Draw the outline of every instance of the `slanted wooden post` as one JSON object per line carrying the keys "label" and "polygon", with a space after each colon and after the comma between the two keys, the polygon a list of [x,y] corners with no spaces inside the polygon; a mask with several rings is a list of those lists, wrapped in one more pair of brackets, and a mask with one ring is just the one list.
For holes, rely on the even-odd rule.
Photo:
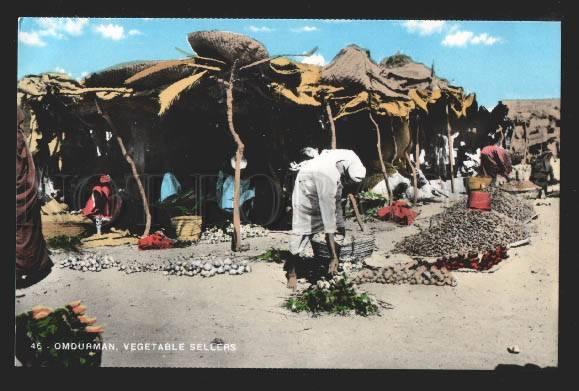
{"label": "slanted wooden post", "polygon": [[231,68],[230,77],[226,92],[227,114],[228,125],[231,134],[237,146],[235,164],[234,187],[233,223],[234,227],[234,231],[232,241],[232,251],[240,251],[241,238],[240,227],[240,207],[239,203],[240,199],[240,171],[241,161],[244,151],[244,145],[239,135],[235,130],[233,118],[233,105],[234,101],[233,96],[233,89],[237,64],[237,60],[235,60]]}
{"label": "slanted wooden post", "polygon": [[392,192],[389,185],[388,178],[388,174],[384,162],[381,146],[381,137],[379,125],[377,123],[374,119],[371,112],[369,112],[369,116],[370,120],[373,124],[376,130],[377,150],[380,163],[382,172],[384,177],[386,187],[388,194],[388,204],[391,205],[392,201]]}
{"label": "slanted wooden post", "polygon": [[[330,106],[329,101],[326,101],[326,110],[330,124],[332,134],[331,145],[331,149],[334,150],[336,149],[336,136],[335,125]],[[364,231],[364,227],[358,207],[356,200],[353,194],[349,193],[347,198],[349,199],[355,214],[356,219],[359,225],[361,230]]]}
{"label": "slanted wooden post", "polygon": [[417,172],[415,167],[410,160],[410,156],[408,152],[405,152],[405,158],[407,163],[410,167],[412,171],[413,177],[414,193],[413,202],[414,206],[417,202],[417,189],[418,191],[417,184]]}
{"label": "slanted wooden post", "polygon": [[527,131],[526,122],[523,122],[522,124],[524,132],[525,144],[524,155],[523,160],[524,164],[527,164],[528,143],[528,136]]}
{"label": "slanted wooden post", "polygon": [[329,101],[326,101],[326,111],[329,121],[331,129],[331,148],[332,150],[336,149],[336,135],[335,124],[333,118]]}
{"label": "slanted wooden post", "polygon": [[449,104],[450,103],[446,102],[446,112],[447,128],[447,132],[449,152],[450,174],[451,186],[451,190],[453,194],[455,191],[453,165],[454,167],[453,160],[453,141],[451,135],[451,129],[449,115]]}
{"label": "slanted wooden post", "polygon": [[146,221],[143,236],[149,235],[151,224],[151,215],[149,209],[148,200],[135,163],[130,154],[128,153],[123,141],[116,127],[108,114],[102,110],[96,99],[95,104],[98,112],[108,124],[111,131],[115,137],[122,153],[124,157],[131,169],[133,177],[137,184],[143,205]]}
{"label": "slanted wooden post", "polygon": [[413,202],[415,206],[417,203],[418,184],[417,181],[417,173],[420,168],[419,153],[419,119],[421,119],[417,116],[416,122],[417,122],[416,126],[415,143],[415,158],[413,171],[414,193],[414,197]]}

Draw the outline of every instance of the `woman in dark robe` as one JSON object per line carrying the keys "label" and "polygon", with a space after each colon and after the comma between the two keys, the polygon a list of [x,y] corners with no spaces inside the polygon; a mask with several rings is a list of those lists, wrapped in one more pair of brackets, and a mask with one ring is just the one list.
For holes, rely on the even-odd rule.
{"label": "woman in dark robe", "polygon": [[40,281],[50,273],[53,264],[49,256],[48,250],[41,229],[40,203],[38,197],[38,185],[33,158],[28,149],[21,126],[24,121],[24,113],[19,106],[18,113],[16,150],[16,280],[16,288],[23,288]]}

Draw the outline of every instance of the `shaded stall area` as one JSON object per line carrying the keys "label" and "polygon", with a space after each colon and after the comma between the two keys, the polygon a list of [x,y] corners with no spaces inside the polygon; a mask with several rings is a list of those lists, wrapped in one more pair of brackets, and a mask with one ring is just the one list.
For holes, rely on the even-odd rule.
{"label": "shaded stall area", "polygon": [[[237,176],[230,160],[239,148],[238,139],[243,143],[243,157],[248,163],[239,180],[250,178],[255,194],[252,211],[243,220],[270,226],[284,223],[293,181],[290,163],[302,160],[301,150],[306,146],[322,150],[333,146],[354,150],[369,168],[366,189],[397,171],[409,177],[419,168],[414,162],[423,148],[428,158],[450,131],[470,129],[478,111],[475,97],[437,77],[431,69],[399,54],[386,59],[379,64],[373,61],[368,50],[352,45],[345,48],[325,67],[299,63],[293,55],[271,55],[261,43],[243,35],[217,31],[201,31],[189,34],[188,38],[195,55],[180,60],[140,61],[120,64],[92,74],[80,82],[58,74],[30,75],[19,81],[19,102],[28,114],[27,135],[36,161],[54,195],[76,210],[82,207],[94,178],[103,173],[109,174],[124,202],[117,225],[137,231],[166,225],[167,216],[157,207],[163,175],[172,172],[185,189],[193,189],[194,197],[210,222],[215,211],[216,182],[218,174]],[[428,170],[436,165],[429,161],[423,168],[430,178],[440,177],[440,170]]]}

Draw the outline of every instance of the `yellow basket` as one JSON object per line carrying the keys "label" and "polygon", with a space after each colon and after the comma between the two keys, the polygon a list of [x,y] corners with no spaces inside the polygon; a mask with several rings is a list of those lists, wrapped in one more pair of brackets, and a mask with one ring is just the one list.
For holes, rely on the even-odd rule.
{"label": "yellow basket", "polygon": [[201,234],[202,222],[202,216],[179,216],[171,218],[172,224],[176,232],[177,239],[191,241],[195,241],[199,240]]}
{"label": "yellow basket", "polygon": [[93,224],[91,220],[81,215],[74,215],[60,214],[58,215],[41,215],[42,228],[42,232],[45,239],[49,239],[60,235],[69,236],[77,236],[82,234],[93,226]]}
{"label": "yellow basket", "polygon": [[465,178],[465,185],[468,190],[482,190],[489,186],[490,185],[492,181],[492,177],[480,177],[476,176],[478,177],[471,177]]}

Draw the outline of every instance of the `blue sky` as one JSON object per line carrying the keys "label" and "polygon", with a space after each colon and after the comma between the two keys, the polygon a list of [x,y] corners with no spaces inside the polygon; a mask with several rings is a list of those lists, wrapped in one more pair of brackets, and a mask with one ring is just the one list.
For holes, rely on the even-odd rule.
{"label": "blue sky", "polygon": [[560,22],[510,22],[453,21],[281,19],[175,19],[128,18],[21,18],[18,35],[18,77],[49,71],[63,71],[75,78],[81,78],[88,73],[125,61],[182,58],[176,47],[192,52],[185,36],[191,31],[214,29],[224,30],[246,34],[262,42],[271,54],[303,53],[316,46],[320,49],[307,61],[320,64],[329,63],[342,47],[354,43],[368,49],[376,62],[399,51],[409,55],[415,60],[429,65],[434,62],[437,74],[464,88],[469,92],[476,92],[479,103],[492,109],[499,99],[556,98],[560,96],[561,36]]}

